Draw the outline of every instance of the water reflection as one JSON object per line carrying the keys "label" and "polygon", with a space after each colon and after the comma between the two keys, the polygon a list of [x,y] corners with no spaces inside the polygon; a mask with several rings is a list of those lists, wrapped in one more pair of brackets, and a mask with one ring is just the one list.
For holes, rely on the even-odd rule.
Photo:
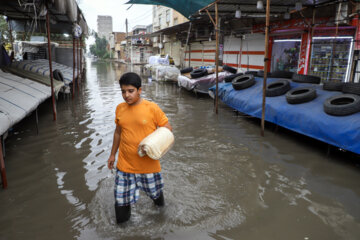
{"label": "water reflection", "polygon": [[[265,138],[259,137],[259,123],[248,118],[235,116],[230,108],[220,104],[219,115],[214,115],[212,101],[208,98],[198,98],[170,83],[148,82],[145,74],[142,96],[157,103],[166,112],[174,129],[176,143],[172,149],[162,160],[165,188],[166,208],[159,209],[143,194],[133,207],[131,220],[121,227],[115,223],[113,187],[114,175],[107,169],[106,164],[112,143],[115,108],[122,100],[118,79],[128,69],[122,64],[88,61],[87,66],[87,80],[82,87],[83,89],[75,99],[58,102],[58,121],[53,124],[51,110],[46,105],[40,112],[40,134],[36,135],[33,127],[28,121],[19,126],[18,134],[7,141],[7,168],[10,185],[8,190],[0,193],[0,226],[0,238],[13,239],[28,237],[30,233],[38,239],[47,239],[50,235],[54,239],[157,239],[240,239],[294,239],[357,239],[360,234],[360,191],[358,184],[360,177],[358,169],[341,164],[340,158],[333,161],[315,147],[289,135],[267,131]],[[134,71],[141,72],[141,66],[134,66]],[[44,214],[38,213],[39,208]]]}

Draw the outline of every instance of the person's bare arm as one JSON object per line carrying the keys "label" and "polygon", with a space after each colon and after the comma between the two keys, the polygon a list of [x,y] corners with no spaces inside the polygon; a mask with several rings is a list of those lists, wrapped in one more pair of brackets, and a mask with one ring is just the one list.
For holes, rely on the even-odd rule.
{"label": "person's bare arm", "polygon": [[108,167],[109,169],[113,169],[115,160],[115,156],[117,151],[119,147],[121,137],[121,127],[117,125],[115,131],[114,130],[113,142],[110,156],[108,160]]}
{"label": "person's bare arm", "polygon": [[172,131],[172,127],[169,122],[167,123],[162,127],[165,127],[169,129],[171,131]]}

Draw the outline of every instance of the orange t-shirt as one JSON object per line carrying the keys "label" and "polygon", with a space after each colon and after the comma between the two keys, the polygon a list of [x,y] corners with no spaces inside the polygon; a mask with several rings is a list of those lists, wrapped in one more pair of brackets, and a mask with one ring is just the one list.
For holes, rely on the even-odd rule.
{"label": "orange t-shirt", "polygon": [[160,161],[154,160],[147,156],[140,157],[137,152],[139,143],[147,136],[153,132],[159,127],[161,127],[168,123],[168,119],[164,113],[157,104],[143,99],[138,105],[130,105],[124,102],[118,105],[116,109],[116,114],[115,123],[121,127],[121,134],[118,157],[117,168],[121,171],[129,173],[155,173],[161,171]]}

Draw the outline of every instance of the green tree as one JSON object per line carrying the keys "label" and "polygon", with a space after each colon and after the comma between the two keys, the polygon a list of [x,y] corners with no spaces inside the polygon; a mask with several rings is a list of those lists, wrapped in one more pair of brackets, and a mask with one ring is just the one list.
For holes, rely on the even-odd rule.
{"label": "green tree", "polygon": [[95,32],[95,44],[91,45],[90,46],[90,50],[91,54],[92,54],[100,58],[109,58],[109,54],[106,48],[107,48],[108,43],[105,37],[100,38]]}

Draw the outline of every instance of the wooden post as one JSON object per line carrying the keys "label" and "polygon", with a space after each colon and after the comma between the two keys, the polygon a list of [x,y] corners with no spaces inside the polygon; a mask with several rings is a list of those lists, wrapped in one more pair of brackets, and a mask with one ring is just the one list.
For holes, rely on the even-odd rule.
{"label": "wooden post", "polygon": [[7,187],[7,181],[5,165],[4,160],[2,148],[2,141],[0,141],[0,165],[1,175],[3,187],[5,190]]}
{"label": "wooden post", "polygon": [[77,55],[76,53],[77,57],[77,80],[78,92],[80,88],[79,86],[80,78],[81,73],[80,75],[79,71],[80,73],[80,66],[79,61],[80,63],[79,58],[80,58],[79,55],[80,55],[79,52],[79,46],[80,38],[78,38],[77,41]]}
{"label": "wooden post", "polygon": [[216,1],[215,6],[215,20],[216,42],[216,49],[215,64],[216,82],[216,88],[215,105],[215,111],[217,115],[218,113],[218,78],[219,52],[219,30],[218,13],[218,4]]}
{"label": "wooden post", "polygon": [[72,94],[72,98],[74,98],[75,94],[75,86],[76,88],[75,81],[75,66],[76,68],[75,63],[75,36],[73,36],[73,76],[72,87],[73,85]]}
{"label": "wooden post", "polygon": [[264,64],[264,74],[263,89],[262,108],[261,128],[261,136],[264,136],[265,118],[265,113],[266,93],[266,84],[267,80],[268,64],[269,58],[268,60],[269,46],[269,31],[270,11],[270,0],[267,0],[266,11],[266,20],[265,39],[265,45]]}
{"label": "wooden post", "polygon": [[48,47],[49,65],[50,74],[51,86],[52,103],[53,111],[53,118],[55,122],[56,120],[56,111],[55,98],[54,89],[53,76],[52,65],[51,48],[50,32],[49,15],[49,11],[47,8],[46,19],[47,33],[48,43]]}
{"label": "wooden post", "polygon": [[82,36],[80,39],[80,70],[81,80],[83,80],[83,75],[82,60],[83,56],[82,55],[83,46],[82,45],[83,41],[82,40]]}

